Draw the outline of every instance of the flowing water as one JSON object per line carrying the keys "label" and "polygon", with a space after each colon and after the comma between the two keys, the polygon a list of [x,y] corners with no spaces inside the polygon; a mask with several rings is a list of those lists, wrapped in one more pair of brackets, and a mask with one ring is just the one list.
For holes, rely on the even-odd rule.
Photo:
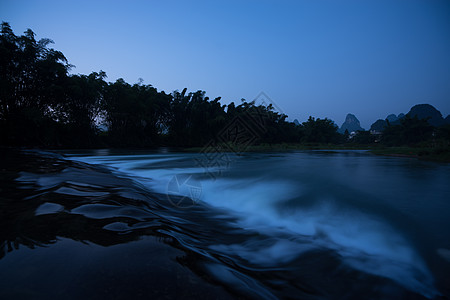
{"label": "flowing water", "polygon": [[189,153],[97,150],[93,151],[64,151],[58,155],[41,152],[8,150],[3,154],[0,213],[1,221],[0,298],[47,298],[56,297],[81,298],[206,298],[229,299],[233,298],[360,299],[396,299],[449,298],[450,291],[450,165],[412,159],[375,156],[363,151],[312,151],[277,153],[214,154],[214,161],[202,154]]}

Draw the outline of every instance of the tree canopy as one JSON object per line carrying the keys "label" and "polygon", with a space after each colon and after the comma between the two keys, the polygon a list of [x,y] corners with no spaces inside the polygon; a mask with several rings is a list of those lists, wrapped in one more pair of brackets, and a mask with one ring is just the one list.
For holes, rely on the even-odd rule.
{"label": "tree canopy", "polygon": [[[2,145],[49,147],[111,147],[204,146],[211,142],[220,143],[300,143],[315,144],[342,143],[348,140],[348,133],[342,135],[337,132],[338,128],[332,120],[311,117],[301,124],[287,121],[287,115],[277,112],[272,105],[264,105],[242,99],[239,103],[221,104],[221,97],[210,99],[203,90],[189,92],[185,89],[168,94],[148,84],[138,83],[130,84],[121,79],[111,82],[106,82],[107,74],[101,71],[88,74],[69,74],[72,66],[61,52],[49,47],[53,42],[49,39],[36,40],[34,32],[29,29],[19,36],[15,35],[9,24],[3,21],[0,36],[0,136]],[[425,121],[407,116],[399,125],[387,125],[381,141],[387,144],[412,144],[430,140],[434,135],[446,140],[449,128],[441,128],[437,131]],[[352,141],[360,143],[372,143],[376,140],[367,132],[362,132]]]}

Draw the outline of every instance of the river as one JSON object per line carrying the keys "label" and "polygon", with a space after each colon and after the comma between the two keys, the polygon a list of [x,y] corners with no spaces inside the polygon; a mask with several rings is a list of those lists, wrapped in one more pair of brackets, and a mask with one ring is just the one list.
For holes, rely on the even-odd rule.
{"label": "river", "polygon": [[1,207],[0,298],[43,298],[59,297],[100,299],[107,297],[115,299],[183,298],[318,299],[430,299],[450,296],[450,165],[407,158],[376,156],[364,151],[297,151],[278,153],[182,153],[162,149],[158,151],[123,151],[104,150],[46,152],[27,150],[4,150],[1,166]]}

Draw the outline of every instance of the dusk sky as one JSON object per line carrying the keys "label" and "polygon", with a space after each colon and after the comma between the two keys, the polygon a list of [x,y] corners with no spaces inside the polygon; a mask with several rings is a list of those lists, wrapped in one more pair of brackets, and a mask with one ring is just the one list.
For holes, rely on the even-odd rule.
{"label": "dusk sky", "polygon": [[88,74],[93,71],[105,70],[110,82],[122,77],[129,83],[136,83],[139,79],[169,93],[187,87],[189,91],[205,90],[210,98],[221,96],[224,105],[232,101],[239,103],[241,98],[251,100],[264,91],[291,120],[296,118],[302,123],[310,115],[321,118],[328,117],[341,126],[347,113],[356,114],[365,130],[377,119],[384,118],[391,113],[406,113],[414,104],[431,103],[446,117],[450,112],[450,1],[442,0],[307,1],[81,1],[42,1],[0,0],[0,20],[8,22],[18,36],[29,27],[37,34],[37,38],[51,38],[55,43],[52,47],[63,52],[73,66],[72,73]]}

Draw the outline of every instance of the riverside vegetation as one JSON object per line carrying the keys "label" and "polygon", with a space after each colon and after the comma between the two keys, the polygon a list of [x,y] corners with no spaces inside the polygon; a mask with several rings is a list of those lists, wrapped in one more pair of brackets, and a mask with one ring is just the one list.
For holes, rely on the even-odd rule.
{"label": "riverside vegetation", "polygon": [[[387,123],[381,135],[374,135],[367,131],[360,131],[350,139],[348,132],[339,133],[337,125],[331,120],[311,117],[301,124],[287,121],[287,115],[275,111],[272,105],[261,105],[241,99],[239,103],[220,104],[221,97],[210,99],[204,91],[189,92],[185,89],[168,93],[161,91],[149,84],[138,83],[130,84],[121,79],[111,82],[106,81],[106,73],[102,71],[85,74],[68,74],[72,66],[61,52],[48,47],[53,42],[49,39],[36,40],[34,32],[29,29],[22,35],[16,36],[8,23],[3,22],[1,26],[0,45],[0,143],[4,146],[18,146],[48,148],[98,148],[103,147],[132,148],[150,148],[164,146],[198,149],[219,138],[224,129],[237,120],[245,120],[249,116],[259,116],[263,121],[263,130],[249,128],[254,138],[242,151],[286,150],[297,149],[374,149],[374,153],[408,155],[450,162],[450,126],[448,122],[440,126],[433,126],[425,119],[409,114],[394,124]],[[237,139],[223,138],[218,142],[226,144],[240,143]]]}

